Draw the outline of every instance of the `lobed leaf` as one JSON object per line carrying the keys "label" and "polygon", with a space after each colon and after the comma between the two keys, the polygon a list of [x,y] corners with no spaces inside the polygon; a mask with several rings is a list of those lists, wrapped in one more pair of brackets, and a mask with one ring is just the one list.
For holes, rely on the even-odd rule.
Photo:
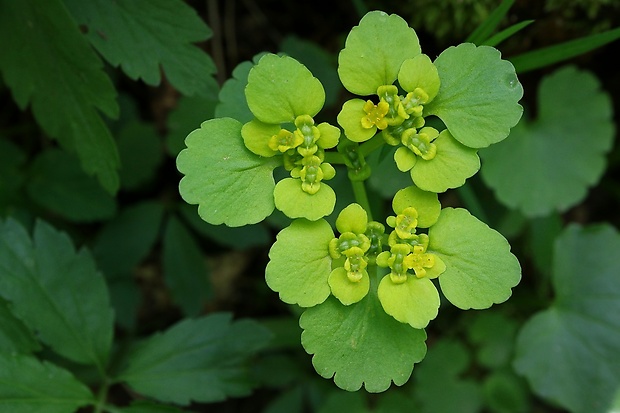
{"label": "lobed leaf", "polygon": [[434,62],[438,70],[441,82],[438,94],[434,100],[424,107],[425,116],[436,115],[443,121],[453,137],[464,145],[473,148],[482,148],[505,139],[521,117],[523,110],[518,102],[523,95],[523,89],[517,78],[514,68],[510,62],[501,59],[500,51],[488,46],[476,46],[470,43],[465,43],[445,49]]}
{"label": "lobed leaf", "polygon": [[113,313],[109,307],[108,291],[103,278],[97,270],[93,259],[88,251],[84,249],[76,252],[68,236],[57,231],[43,221],[37,221],[32,239],[20,224],[12,219],[0,224],[0,295],[11,303],[13,312],[30,328],[37,331],[40,339],[59,354],[74,362],[96,365],[101,372],[107,361],[112,342],[113,328]]}
{"label": "lobed leaf", "polygon": [[324,378],[333,378],[337,386],[348,391],[358,391],[363,385],[367,392],[381,392],[387,390],[391,384],[402,385],[408,380],[412,372],[414,364],[422,360],[426,352],[425,340],[426,336],[424,330],[413,329],[407,324],[401,323],[385,313],[376,295],[372,292],[359,302],[348,306],[343,306],[335,298],[331,297],[321,304],[306,310],[300,318],[300,325],[304,331],[301,337],[303,347],[308,353],[313,355],[312,362],[317,372]]}
{"label": "lobed leaf", "polygon": [[352,93],[362,96],[375,95],[379,86],[393,84],[397,78],[402,63],[408,58],[412,58],[421,53],[418,37],[413,29],[409,27],[406,21],[396,14],[389,15],[380,11],[373,11],[366,14],[360,21],[358,26],[353,27],[346,39],[345,47],[340,53],[338,59],[338,73],[343,86]]}
{"label": "lobed leaf", "polygon": [[225,400],[227,397],[247,395],[252,387],[247,370],[249,357],[264,347],[270,339],[270,333],[263,327],[251,320],[231,321],[231,314],[218,313],[196,319],[186,319],[176,324],[164,332],[152,336],[130,355],[129,364],[121,372],[117,380],[126,382],[134,391],[160,401],[186,405],[193,401],[207,403]]}
{"label": "lobed leaf", "polygon": [[101,0],[83,2],[79,0],[63,0],[65,4],[76,20],[87,29],[85,36],[103,57],[115,67],[120,67],[132,79],[143,79],[148,85],[158,85],[161,80],[161,68],[165,72],[167,80],[178,90],[185,95],[205,95],[216,81],[212,76],[216,71],[215,64],[209,55],[192,43],[207,40],[213,33],[200,18],[194,9],[184,2],[179,0],[119,0],[112,2]]}
{"label": "lobed leaf", "polygon": [[41,346],[36,339],[34,334],[29,330],[27,326],[12,313],[10,309],[9,303],[0,298],[0,324],[2,327],[0,330],[0,354],[5,353],[5,354],[14,353],[29,353],[40,350]]}
{"label": "lobed leaf", "polygon": [[265,54],[249,72],[247,85],[245,91],[248,107],[257,119],[265,123],[277,124],[294,121],[297,116],[304,115],[315,116],[323,106],[325,99],[325,93],[321,82],[303,65],[296,60],[288,56],[279,56],[272,54]]}
{"label": "lobed leaf", "polygon": [[251,121],[254,117],[248,106],[245,94],[245,89],[247,85],[248,77],[250,71],[258,59],[256,57],[253,62],[247,61],[242,62],[233,69],[231,78],[224,82],[218,96],[219,101],[215,108],[215,117],[231,117],[243,123]]}
{"label": "lobed leaf", "polygon": [[429,230],[429,243],[428,250],[438,255],[446,266],[445,272],[439,276],[439,282],[443,293],[450,302],[461,309],[483,309],[507,300],[512,293],[511,289],[517,285],[521,277],[521,270],[518,260],[510,251],[510,246],[502,235],[474,217],[465,209],[443,208],[438,220]]}
{"label": "lobed leaf", "polygon": [[179,193],[188,204],[198,204],[198,214],[206,221],[214,225],[223,224],[235,227],[259,222],[272,213],[274,208],[273,192],[275,185],[272,173],[277,165],[277,160],[273,158],[262,158],[252,153],[244,146],[241,134],[242,123],[230,118],[220,118],[204,122],[200,128],[189,134],[186,140],[187,148],[180,152],[177,158],[177,168],[184,176],[179,183]]}
{"label": "lobed leaf", "polygon": [[30,103],[37,123],[66,149],[77,153],[83,169],[90,175],[96,175],[99,181],[108,192],[115,193],[119,186],[119,158],[114,140],[100,115],[99,110],[112,118],[118,116],[118,106],[115,100],[116,92],[113,84],[103,70],[101,61],[80,33],[77,26],[60,0],[51,0],[42,3],[34,0],[25,0],[17,2],[3,2],[0,14],[0,38],[11,39],[11,47],[0,47],[0,70],[18,105],[23,109]]}
{"label": "lobed leaf", "polygon": [[76,411],[79,407],[95,403],[96,401],[91,391],[68,371],[48,362],[41,362],[32,356],[22,355],[11,355],[0,353],[0,411],[15,413],[27,413],[43,411],[47,413],[64,413]]}
{"label": "lobed leaf", "polygon": [[555,299],[549,308],[534,315],[522,328],[517,339],[514,366],[516,371],[527,378],[533,391],[575,413],[597,413],[608,412],[620,383],[620,359],[616,356],[620,350],[620,286],[619,278],[620,268],[616,255],[620,248],[620,233],[608,224],[585,227],[570,224],[555,241],[552,277]]}
{"label": "lobed leaf", "polygon": [[281,300],[289,304],[296,304],[302,307],[311,307],[324,301],[330,295],[330,288],[328,284],[332,260],[329,254],[328,247],[329,242],[335,237],[331,227],[325,220],[309,221],[302,219],[297,219],[292,222],[290,226],[280,231],[269,253],[270,260],[265,271],[266,282],[273,291],[278,292]]}
{"label": "lobed leaf", "polygon": [[[505,141],[480,152],[484,162],[482,177],[487,185],[493,189],[498,199],[506,206],[517,209],[527,216],[532,217],[547,215],[554,211],[564,212],[585,198],[588,188],[598,182],[606,168],[606,153],[611,149],[615,131],[610,97],[600,89],[600,85],[594,74],[569,66],[563,68],[544,78],[540,85],[538,97],[539,116],[535,121],[522,120]],[[583,107],[567,104],[576,94],[589,103]]]}

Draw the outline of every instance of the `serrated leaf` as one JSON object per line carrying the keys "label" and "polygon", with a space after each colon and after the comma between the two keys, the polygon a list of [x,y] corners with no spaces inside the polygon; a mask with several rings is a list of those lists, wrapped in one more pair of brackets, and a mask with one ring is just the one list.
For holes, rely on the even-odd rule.
{"label": "serrated leaf", "polygon": [[119,380],[126,382],[134,391],[161,401],[185,405],[193,401],[206,403],[220,401],[232,397],[247,395],[251,388],[251,381],[248,375],[247,364],[249,357],[264,347],[270,338],[269,332],[252,320],[242,320],[231,322],[231,314],[219,313],[195,319],[187,319],[176,324],[164,332],[151,337],[129,357],[129,365],[119,374]]}
{"label": "serrated leaf", "polygon": [[95,398],[87,387],[72,376],[70,372],[47,362],[40,362],[36,358],[25,355],[9,355],[0,353],[0,411],[15,413],[27,413],[43,411],[47,413],[64,413],[76,411],[79,407],[96,403]]}
{"label": "serrated leaf", "polygon": [[275,184],[272,172],[278,164],[278,160],[274,158],[262,158],[252,153],[245,147],[241,134],[242,123],[230,118],[220,118],[204,122],[201,127],[188,135],[185,142],[187,146],[177,157],[177,168],[184,176],[179,183],[179,190],[184,200],[190,204],[198,204],[198,213],[206,221],[214,225],[223,224],[235,227],[259,222],[272,213],[274,208],[273,192]]}
{"label": "serrated leaf", "polygon": [[576,413],[597,413],[608,412],[620,383],[620,360],[617,356],[620,351],[620,290],[619,274],[620,268],[616,255],[620,248],[620,233],[608,224],[583,228],[571,224],[557,239],[555,244],[552,277],[555,299],[549,308],[534,315],[523,327],[519,334],[516,345],[517,349],[514,364],[516,371],[527,378],[534,392]]}
{"label": "serrated leaf", "polygon": [[206,301],[211,294],[211,286],[209,280],[209,269],[206,262],[205,255],[188,230],[175,216],[171,216],[167,222],[163,237],[163,265],[164,277],[175,302],[183,311],[185,315],[192,316],[198,315]]}
{"label": "serrated leaf", "polygon": [[375,293],[371,293],[359,302],[348,306],[342,306],[337,299],[330,297],[324,303],[306,310],[300,318],[300,325],[304,331],[301,338],[303,347],[308,353],[313,355],[312,362],[317,372],[324,378],[333,378],[336,385],[344,390],[355,391],[363,387],[369,392],[381,392],[387,390],[391,384],[402,385],[409,379],[415,364],[423,359],[426,351],[424,330],[413,329],[407,324],[400,323],[385,313]]}
{"label": "serrated leaf", "polygon": [[9,86],[18,105],[23,109],[30,103],[37,122],[51,136],[59,141],[64,148],[76,152],[84,169],[88,174],[95,175],[108,192],[113,193],[118,189],[119,183],[118,173],[119,159],[115,143],[98,110],[111,117],[118,116],[118,107],[115,101],[116,92],[111,81],[102,69],[102,62],[81,35],[76,24],[59,0],[52,0],[42,3],[30,0],[15,2],[3,2],[0,8],[0,38],[11,39],[11,47],[0,47],[0,68],[5,82]]}
{"label": "serrated leaf", "polygon": [[142,78],[149,85],[158,85],[161,80],[160,66],[171,84],[184,95],[206,94],[216,80],[212,76],[216,71],[215,64],[208,54],[192,43],[206,40],[213,34],[209,28],[189,5],[179,0],[119,0],[112,2],[103,0],[95,1],[64,0],[65,4],[78,22],[86,27],[87,31],[85,35],[92,45],[115,67],[119,66],[132,79]]}
{"label": "serrated leaf", "polygon": [[328,284],[328,278],[331,272],[331,259],[328,248],[329,242],[335,237],[331,227],[325,220],[309,221],[302,219],[297,219],[292,222],[290,226],[280,231],[274,244],[270,250],[269,255],[270,260],[265,271],[266,282],[273,291],[278,292],[281,300],[289,304],[296,304],[303,307],[310,307],[322,302],[330,295],[330,288]]}
{"label": "serrated leaf", "polygon": [[6,206],[11,206],[19,196],[19,191],[24,181],[24,175],[21,166],[26,161],[26,154],[22,149],[10,141],[5,139],[0,136],[0,214]]}
{"label": "serrated leaf", "polygon": [[158,167],[163,160],[163,146],[161,140],[155,130],[154,125],[134,120],[124,125],[117,135],[117,141],[121,164],[120,176],[121,180],[121,187],[126,190],[136,189],[150,182],[155,176]]}
{"label": "serrated leaf", "polygon": [[[546,216],[553,211],[563,212],[581,201],[586,195],[588,188],[598,182],[606,168],[606,154],[611,148],[615,132],[610,96],[600,90],[600,84],[592,73],[569,66],[563,68],[544,78],[540,84],[538,98],[538,118],[534,121],[522,120],[504,142],[481,151],[484,163],[482,176],[486,184],[494,190],[497,197],[506,206],[518,209],[528,217]],[[565,103],[576,94],[588,102],[583,108]],[[587,137],[584,141],[583,125],[587,125]]]}
{"label": "serrated leaf", "polygon": [[256,118],[265,123],[276,124],[294,121],[297,116],[304,115],[315,116],[323,106],[325,99],[325,93],[321,82],[303,65],[289,56],[279,56],[272,54],[265,54],[249,72],[247,85],[245,91],[248,106]]}
{"label": "serrated leaf", "polygon": [[108,292],[103,278],[95,267],[93,258],[85,248],[76,252],[68,236],[55,230],[43,221],[37,221],[32,239],[23,227],[12,219],[0,224],[0,295],[11,303],[13,312],[32,329],[37,331],[40,339],[59,354],[75,362],[96,365],[101,372],[107,361],[113,335],[113,313],[109,307]]}
{"label": "serrated leaf", "polygon": [[80,166],[76,158],[65,152],[58,149],[50,149],[39,154],[31,164],[29,178],[26,185],[28,195],[39,205],[55,213],[68,220],[76,222],[89,222],[111,218],[116,211],[116,203],[114,198],[102,188],[94,178],[86,175]]}
{"label": "serrated leaf", "polygon": [[40,345],[33,334],[23,322],[17,318],[11,311],[8,302],[0,298],[0,326],[3,326],[0,330],[0,353],[30,353],[41,349]]}
{"label": "serrated leaf", "polygon": [[514,68],[510,62],[501,59],[500,51],[488,46],[476,46],[470,43],[465,43],[445,49],[434,62],[438,70],[441,82],[440,90],[436,98],[423,108],[425,116],[436,115],[443,121],[454,138],[466,146],[473,148],[482,148],[505,139],[521,117],[523,110],[518,102],[523,95],[523,89],[517,78]]}
{"label": "serrated leaf", "polygon": [[366,14],[360,21],[358,26],[353,27],[346,39],[345,47],[340,53],[338,59],[338,73],[344,87],[352,93],[363,96],[376,94],[379,86],[393,84],[397,78],[400,67],[404,60],[412,58],[421,53],[418,37],[413,29],[409,27],[406,21],[396,14],[389,15],[380,11],[373,11]]}
{"label": "serrated leaf", "polygon": [[182,410],[177,407],[169,405],[161,404],[150,401],[142,400],[138,400],[133,402],[130,406],[120,409],[119,412],[126,413],[183,413],[188,411]]}
{"label": "serrated leaf", "polygon": [[511,289],[517,285],[521,278],[521,270],[518,260],[510,251],[510,246],[502,235],[474,217],[465,209],[443,208],[438,220],[429,230],[429,251],[439,256],[446,266],[445,272],[439,276],[439,282],[443,293],[450,302],[461,309],[483,309],[506,301],[512,293]]}

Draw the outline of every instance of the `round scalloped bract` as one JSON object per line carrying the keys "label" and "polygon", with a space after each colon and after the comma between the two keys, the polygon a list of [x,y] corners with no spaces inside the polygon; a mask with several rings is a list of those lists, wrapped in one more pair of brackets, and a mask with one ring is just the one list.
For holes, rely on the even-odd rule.
{"label": "round scalloped bract", "polygon": [[385,312],[393,317],[398,321],[403,323],[407,323],[413,327],[418,329],[425,328],[431,320],[437,316],[440,304],[440,299],[438,291],[430,279],[426,278],[418,278],[414,276],[409,276],[406,282],[400,284],[396,284],[391,280],[390,275],[385,275],[381,281],[378,288],[378,296]]}
{"label": "round scalloped bract", "polygon": [[414,186],[409,186],[398,191],[393,198],[392,205],[393,209],[396,214],[400,214],[405,208],[414,207],[418,213],[418,222],[417,226],[421,228],[427,228],[435,224],[440,215],[441,209],[441,205],[438,199],[437,193],[425,191]]}
{"label": "round scalloped bract", "polygon": [[179,153],[176,162],[178,170],[184,175],[179,184],[179,191],[183,199],[189,204],[198,204],[198,213],[203,220],[213,225],[224,224],[233,227],[256,223],[261,221],[272,213],[274,209],[273,191],[275,186],[273,171],[279,164],[280,159],[259,157],[245,147],[241,134],[242,123],[230,118],[217,118],[202,123],[200,128],[190,133],[185,140],[186,148]]}
{"label": "round scalloped bract", "polygon": [[309,221],[303,219],[293,220],[290,226],[280,231],[269,253],[270,260],[265,271],[265,276],[267,284],[273,291],[278,292],[281,300],[289,304],[296,304],[302,307],[310,307],[323,302],[330,294],[330,287],[328,283],[332,262],[328,249],[328,244],[335,237],[331,227],[325,220]]}
{"label": "round scalloped bract", "polygon": [[[593,74],[570,66],[561,69],[544,78],[540,85],[538,97],[538,118],[534,121],[522,120],[506,140],[480,152],[484,162],[481,174],[485,183],[494,190],[497,197],[504,205],[520,210],[525,216],[534,217],[547,215],[554,211],[564,212],[585,198],[588,188],[598,182],[606,168],[606,154],[612,147],[614,135],[613,110],[609,96],[600,89],[600,84]],[[582,105],[568,103],[579,95],[579,100],[588,103]]]}
{"label": "round scalloped bract", "polygon": [[332,213],[336,202],[336,194],[330,186],[321,181],[319,191],[314,194],[306,193],[302,188],[300,179],[290,178],[285,178],[277,183],[273,193],[276,208],[281,211],[290,218],[305,218],[312,221],[317,220]]}
{"label": "round scalloped bract", "polygon": [[340,53],[338,59],[338,73],[345,88],[355,94],[362,96],[375,95],[379,86],[393,84],[397,78],[402,62],[406,59],[416,57],[421,51],[418,37],[414,30],[408,26],[407,22],[396,14],[389,15],[380,11],[371,11],[362,18],[358,26],[353,27],[346,39],[345,47]]}
{"label": "round scalloped bract", "polygon": [[387,390],[393,383],[399,386],[407,382],[415,364],[423,359],[426,353],[426,334],[424,330],[414,329],[410,325],[398,322],[384,311],[375,294],[371,292],[359,302],[348,306],[342,305],[337,299],[330,297],[320,305],[307,309],[300,318],[300,325],[303,330],[301,338],[302,345],[308,354],[313,355],[312,362],[317,372],[324,378],[332,378],[337,386],[348,391],[358,391],[363,385],[366,391],[375,393]]}
{"label": "round scalloped bract", "polygon": [[335,223],[336,227],[340,233],[351,232],[357,234],[364,234],[366,231],[368,220],[367,212],[357,203],[352,203],[343,209],[338,216]]}
{"label": "round scalloped bract", "polygon": [[420,54],[410,59],[405,60],[402,65],[398,75],[399,83],[403,89],[409,92],[413,92],[417,88],[421,88],[428,96],[428,102],[432,101],[438,93],[440,85],[440,79],[437,69],[428,56],[424,54]]}
{"label": "round scalloped bract", "polygon": [[252,68],[248,76],[248,83],[245,90],[246,97],[249,108],[256,118],[265,123],[278,124],[288,122],[294,122],[297,116],[304,115],[315,116],[321,109],[325,101],[325,93],[321,82],[303,65],[296,60],[288,56],[279,56],[272,54],[266,54],[259,61],[257,65]]}
{"label": "round scalloped bract", "polygon": [[442,292],[451,303],[462,309],[483,309],[504,302],[511,296],[512,290],[521,280],[521,269],[517,258],[511,253],[509,243],[501,234],[473,216],[465,209],[444,208],[437,221],[429,230],[429,242],[428,251],[437,255],[445,264],[446,270],[438,277]]}
{"label": "round scalloped bract", "polygon": [[369,291],[370,283],[368,274],[364,271],[364,274],[358,282],[353,282],[349,280],[346,269],[342,267],[338,267],[333,270],[328,278],[328,282],[333,296],[337,298],[343,305],[350,305],[358,302],[366,296]]}
{"label": "round scalloped bract", "polygon": [[411,170],[411,176],[414,183],[421,189],[427,191],[441,193],[449,189],[462,186],[468,178],[474,175],[480,168],[480,161],[476,150],[468,147],[455,140],[446,129],[432,142],[436,145],[437,151],[435,157],[429,160],[419,158]]}
{"label": "round scalloped bract", "polygon": [[369,128],[364,128],[361,121],[363,117],[367,115],[363,108],[366,102],[361,99],[351,99],[344,103],[341,110],[337,116],[337,123],[343,128],[345,136],[350,140],[356,142],[363,142],[368,140],[374,136],[377,131],[376,126]]}
{"label": "round scalloped bract", "polygon": [[454,138],[466,146],[473,148],[482,148],[505,139],[522,116],[523,108],[518,102],[523,97],[523,89],[517,78],[514,67],[509,61],[502,60],[500,52],[496,49],[488,46],[476,46],[470,43],[464,43],[457,46],[450,47],[440,54],[434,63],[438,70],[441,83],[439,91],[434,100],[423,108],[425,116],[436,115],[442,120]]}

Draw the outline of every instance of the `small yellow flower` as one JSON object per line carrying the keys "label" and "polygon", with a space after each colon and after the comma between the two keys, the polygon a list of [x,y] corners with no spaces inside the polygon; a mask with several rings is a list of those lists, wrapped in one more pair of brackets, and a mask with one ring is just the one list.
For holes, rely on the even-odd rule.
{"label": "small yellow flower", "polygon": [[366,114],[361,120],[362,126],[367,129],[370,129],[376,126],[380,130],[387,128],[388,124],[384,116],[388,113],[389,108],[389,104],[385,101],[381,101],[376,105],[369,99],[364,106],[363,109]]}

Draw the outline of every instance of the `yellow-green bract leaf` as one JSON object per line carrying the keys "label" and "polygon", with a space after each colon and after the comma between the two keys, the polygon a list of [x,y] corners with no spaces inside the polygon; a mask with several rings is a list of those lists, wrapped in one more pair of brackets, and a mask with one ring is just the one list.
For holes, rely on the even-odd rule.
{"label": "yellow-green bract leaf", "polygon": [[366,212],[359,204],[353,203],[344,208],[339,214],[336,220],[336,227],[340,233],[348,232],[352,232],[356,234],[364,234],[366,231],[368,221],[368,217]]}
{"label": "yellow-green bract leaf", "polygon": [[369,292],[370,282],[368,273],[364,270],[362,278],[356,282],[349,280],[346,269],[342,267],[338,267],[333,270],[330,275],[328,281],[332,294],[344,305],[350,305],[358,302],[366,296]]}
{"label": "yellow-green bract leaf", "polygon": [[293,122],[297,116],[304,115],[315,116],[323,106],[325,99],[325,94],[322,84],[306,67],[291,57],[268,54],[260,59],[257,65],[250,70],[248,77],[248,83],[245,90],[248,105],[254,116],[262,122],[276,124],[287,122]]}
{"label": "yellow-green bract leaf", "polygon": [[252,384],[249,373],[248,358],[264,347],[272,336],[268,330],[252,320],[243,320],[231,321],[231,314],[223,313],[216,313],[200,318],[183,320],[162,333],[153,335],[130,355],[128,364],[119,375],[118,380],[126,382],[134,391],[161,401],[185,405],[192,401],[205,403],[220,401],[232,396],[243,396],[249,394]]}
{"label": "yellow-green bract leaf", "polygon": [[518,103],[523,94],[523,89],[517,78],[514,68],[510,62],[502,59],[498,50],[488,46],[476,46],[470,43],[466,43],[446,49],[434,62],[438,70],[441,84],[438,94],[432,102],[424,107],[424,115],[437,115],[445,124],[455,139],[470,148],[482,148],[505,139],[521,117],[523,109]]}
{"label": "yellow-green bract leaf", "polygon": [[33,357],[25,355],[12,355],[0,353],[0,411],[14,413],[30,413],[34,412],[57,413],[75,412],[79,407],[97,402],[88,388],[74,377],[70,372],[48,362],[41,362]]}
{"label": "yellow-green bract leaf", "polygon": [[423,228],[427,228],[434,225],[440,215],[441,210],[441,206],[436,193],[422,190],[414,186],[409,186],[398,191],[393,198],[392,205],[393,209],[396,214],[401,214],[403,210],[409,207],[414,207],[418,213],[418,222],[417,226]]}
{"label": "yellow-green bract leaf", "polygon": [[95,175],[108,192],[113,193],[119,188],[119,158],[115,143],[98,110],[111,117],[117,116],[118,108],[114,86],[104,71],[101,61],[80,33],[77,26],[60,0],[39,1],[25,0],[2,2],[0,10],[0,39],[11,39],[10,43],[0,47],[0,66],[5,84],[9,86],[18,105],[24,110],[30,102],[35,119],[49,135],[58,140],[63,147],[78,154],[83,169],[91,175]]}
{"label": "yellow-green bract leaf", "polygon": [[374,136],[377,131],[376,125],[371,128],[363,128],[361,120],[367,115],[363,108],[366,102],[361,99],[352,99],[347,101],[343,104],[342,108],[337,117],[337,120],[340,126],[344,129],[344,133],[347,138],[355,142],[363,142],[368,140]]}
{"label": "yellow-green bract leaf", "polygon": [[409,276],[405,282],[400,284],[396,284],[391,280],[390,275],[385,275],[380,283],[377,292],[383,308],[386,312],[397,320],[403,323],[407,323],[413,327],[418,329],[425,328],[431,320],[437,316],[440,303],[440,299],[438,291],[430,279],[424,278],[419,279],[414,276]]}
{"label": "yellow-green bract leaf", "polygon": [[111,2],[104,0],[93,0],[86,2],[78,0],[63,0],[77,21],[87,29],[85,35],[94,47],[115,67],[120,66],[131,79],[141,78],[150,85],[159,85],[161,78],[161,69],[165,72],[167,80],[184,95],[207,94],[215,80],[212,76],[216,70],[215,64],[209,55],[203,50],[192,43],[206,40],[211,36],[212,32],[189,5],[179,0],[118,0]]}
{"label": "yellow-green bract leaf", "polygon": [[452,188],[456,188],[462,186],[468,178],[474,175],[480,169],[480,161],[477,154],[477,150],[468,147],[455,140],[446,129],[433,142],[436,146],[437,152],[434,158],[429,160],[425,160],[419,156],[411,171],[411,176],[414,183],[423,190],[440,193]]}
{"label": "yellow-green bract leaf", "polygon": [[112,342],[113,328],[113,313],[110,308],[108,292],[103,278],[96,268],[92,257],[87,250],[75,251],[71,241],[66,234],[58,232],[41,220],[36,223],[32,238],[20,224],[12,220],[0,223],[0,295],[11,303],[12,311],[31,329],[37,332],[39,338],[56,352],[70,360],[80,363],[96,365],[100,371],[104,370]]}
{"label": "yellow-green bract leaf", "polygon": [[281,231],[278,235],[276,241],[270,250],[269,255],[270,260],[265,271],[266,282],[273,291],[278,292],[281,300],[289,304],[296,304],[303,307],[310,307],[323,302],[330,295],[330,288],[328,284],[328,278],[331,272],[331,259],[328,249],[329,242],[335,237],[330,225],[324,219],[312,222],[304,219],[293,220],[290,226]]}
{"label": "yellow-green bract leaf", "polygon": [[242,123],[230,118],[220,118],[204,122],[201,127],[188,135],[185,142],[187,146],[177,157],[177,168],[184,176],[179,183],[179,191],[184,200],[190,204],[198,204],[198,213],[206,221],[215,225],[224,223],[229,226],[241,226],[259,222],[272,213],[274,208],[273,191],[275,184],[272,173],[278,164],[276,158],[263,158],[251,152],[245,147],[241,134]]}
{"label": "yellow-green bract leaf", "polygon": [[521,270],[518,260],[510,251],[510,246],[502,235],[474,217],[465,209],[444,208],[441,213],[438,220],[429,230],[429,242],[428,250],[438,255],[446,265],[446,271],[439,276],[439,282],[443,293],[450,302],[461,309],[483,309],[507,300],[512,293],[511,289],[517,285],[521,277]]}
{"label": "yellow-green bract leaf", "polygon": [[554,302],[549,308],[533,316],[523,327],[517,340],[514,368],[528,379],[534,392],[575,413],[605,413],[613,411],[611,404],[620,385],[620,293],[620,263],[617,258],[620,247],[620,235],[616,229],[608,225],[585,227],[571,225],[556,239],[552,272],[552,280],[554,291]]}
{"label": "yellow-green bract leaf", "polygon": [[276,208],[281,211],[290,218],[305,218],[309,220],[314,221],[331,214],[334,208],[336,200],[336,195],[332,188],[322,181],[319,190],[314,194],[310,194],[302,190],[302,184],[300,179],[290,178],[286,178],[278,182],[273,193]]}
{"label": "yellow-green bract leaf", "polygon": [[407,22],[395,14],[389,15],[380,11],[373,11],[366,14],[360,21],[359,25],[353,28],[347,37],[344,49],[340,52],[338,60],[338,72],[341,80],[346,89],[355,94],[363,96],[376,94],[379,86],[393,84],[397,78],[399,69],[404,60],[415,57],[421,52],[418,38],[414,30],[408,26]]}
{"label": "yellow-green bract leaf", "polygon": [[[561,69],[544,78],[540,85],[538,97],[538,120],[529,122],[524,118],[506,140],[481,152],[484,162],[482,176],[487,185],[494,189],[498,199],[507,206],[518,209],[530,217],[546,215],[555,210],[562,212],[580,202],[586,195],[588,188],[599,180],[606,167],[606,154],[611,148],[614,136],[613,112],[609,96],[600,90],[600,84],[593,74],[569,66]],[[580,101],[588,103],[583,105],[569,102],[577,95]]]}
{"label": "yellow-green bract leaf", "polygon": [[[428,96],[428,102],[432,101],[438,93],[440,85],[440,80],[437,69],[426,54],[420,54],[413,58],[405,60],[402,65],[398,75],[399,83],[403,89],[409,92],[413,92],[417,88],[421,88]],[[421,103],[427,103],[426,101]]]}
{"label": "yellow-green bract leaf", "polygon": [[384,312],[376,295],[372,292],[359,302],[346,307],[336,299],[331,297],[321,304],[305,311],[300,318],[300,325],[304,330],[301,337],[302,345],[308,353],[313,355],[312,362],[317,372],[324,378],[333,378],[336,385],[345,390],[356,391],[364,386],[367,392],[381,392],[386,390],[393,384],[402,385],[409,379],[415,363],[421,361],[426,353],[425,332],[399,322]]}

